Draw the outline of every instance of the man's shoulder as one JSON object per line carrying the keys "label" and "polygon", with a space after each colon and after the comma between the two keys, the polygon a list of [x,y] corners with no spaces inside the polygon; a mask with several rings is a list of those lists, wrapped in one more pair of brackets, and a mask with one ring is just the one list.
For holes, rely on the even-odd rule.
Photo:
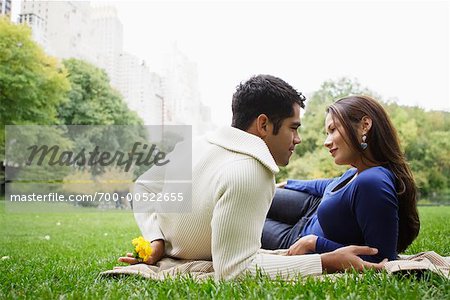
{"label": "man's shoulder", "polygon": [[[254,135],[236,128],[230,127],[224,127],[219,130],[205,137],[207,142],[216,147],[211,149],[215,149],[222,155],[226,155],[228,159],[234,159],[238,160],[251,159],[257,161],[262,165],[269,169],[273,173],[277,173],[279,170],[265,142],[260,138]],[[219,154],[217,159],[220,159]],[[196,147],[200,149],[200,146]]]}
{"label": "man's shoulder", "polygon": [[198,152],[196,156],[194,165],[200,167],[209,168],[213,168],[220,173],[233,173],[235,174],[245,172],[261,172],[265,173],[267,172],[272,173],[260,160],[250,155],[240,152],[236,152],[210,143],[207,148],[203,148],[203,152]]}

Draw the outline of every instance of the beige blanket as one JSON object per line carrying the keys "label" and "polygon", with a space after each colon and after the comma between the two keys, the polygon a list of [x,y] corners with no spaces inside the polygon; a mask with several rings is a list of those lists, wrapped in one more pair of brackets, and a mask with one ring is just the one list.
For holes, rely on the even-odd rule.
{"label": "beige blanket", "polygon": [[[193,278],[201,280],[214,277],[214,273],[213,266],[211,261],[204,261],[180,260],[169,258],[164,258],[155,265],[138,264],[129,266],[116,267],[112,270],[110,270],[100,273],[103,276],[134,275],[142,276],[149,279],[158,280],[163,280],[168,277],[174,277],[180,275],[187,275]],[[430,271],[450,279],[449,273],[450,271],[450,257],[443,257],[432,251],[407,256],[402,255],[400,260],[390,261],[386,263],[385,267],[386,271],[390,274],[401,272],[411,272],[422,273],[425,271]],[[287,255],[285,250],[271,251],[275,255]]]}

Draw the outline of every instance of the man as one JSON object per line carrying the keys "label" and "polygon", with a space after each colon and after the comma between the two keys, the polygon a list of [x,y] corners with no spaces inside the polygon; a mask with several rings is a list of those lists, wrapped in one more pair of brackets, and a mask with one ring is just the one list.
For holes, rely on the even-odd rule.
{"label": "man", "polygon": [[[287,165],[296,145],[302,142],[297,131],[300,124],[300,108],[304,108],[304,97],[283,80],[269,75],[258,75],[239,85],[233,96],[232,108],[233,112],[232,127],[223,128],[195,143],[193,147],[192,186],[192,212],[181,214],[165,214],[152,211],[145,213],[135,213],[137,222],[145,238],[151,241],[155,253],[145,263],[154,264],[165,255],[183,259],[212,260],[216,279],[231,279],[247,271],[254,274],[259,269],[271,276],[281,275],[286,278],[291,276],[321,274],[323,270],[330,272],[353,267],[360,270],[364,267],[381,268],[383,264],[372,264],[361,260],[357,255],[370,255],[376,253],[376,249],[353,246],[342,248],[331,253],[294,256],[280,256],[260,249],[262,228],[274,194],[275,184],[274,174],[279,171],[278,167]],[[136,193],[155,192],[159,187],[148,182],[152,169],[139,178],[136,184]],[[130,257],[121,257],[120,262],[137,263],[138,261]]]}

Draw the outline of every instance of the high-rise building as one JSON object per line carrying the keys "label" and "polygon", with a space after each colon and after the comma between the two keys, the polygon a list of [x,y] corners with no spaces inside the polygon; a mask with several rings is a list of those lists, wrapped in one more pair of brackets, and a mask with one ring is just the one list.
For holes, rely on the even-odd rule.
{"label": "high-rise building", "polygon": [[95,59],[98,66],[106,70],[111,80],[111,84],[122,94],[130,109],[136,111],[143,120],[145,124],[162,124],[162,102],[164,98],[161,93],[157,91],[160,84],[159,76],[151,73],[149,68],[143,60],[129,53],[123,52],[123,26],[118,17],[117,12],[115,7],[103,4],[95,4],[92,9],[92,30],[93,44],[96,50],[96,55]]}
{"label": "high-rise building", "polygon": [[49,50],[46,35],[46,20],[39,15],[36,14],[32,12],[27,12],[29,13],[23,13],[19,15],[19,23],[24,24],[28,24],[28,25],[32,30],[32,34],[33,40],[39,44],[47,51]]}
{"label": "high-rise building", "polygon": [[0,15],[11,15],[12,0],[0,0]]}
{"label": "high-rise building", "polygon": [[47,30],[48,8],[48,2],[40,1],[36,1],[24,0],[21,4],[21,11],[19,15],[19,23],[24,24],[28,24],[32,31],[32,35],[34,40],[43,47],[46,52],[49,51],[47,39]]}
{"label": "high-rise building", "polygon": [[192,124],[192,120],[193,114],[197,108],[200,100],[195,93],[198,92],[196,67],[194,63],[189,60],[178,48],[176,45],[173,45],[168,53],[166,53],[165,62],[165,67],[163,85],[164,93],[166,97],[166,109],[169,110],[166,114],[168,121],[173,124]]}
{"label": "high-rise building", "polygon": [[105,69],[110,78],[112,85],[120,89],[119,86],[119,77],[121,77],[119,73],[120,56],[123,51],[123,26],[118,17],[115,7],[103,4],[97,4],[92,7],[91,22],[91,29],[92,44],[95,49],[95,64],[101,68]]}
{"label": "high-rise building", "polygon": [[93,52],[90,31],[90,6],[89,2],[83,1],[47,1],[23,0],[21,6],[21,12],[19,15],[19,22],[28,24],[32,29],[34,39],[43,47],[48,54],[56,56],[60,58],[69,58],[73,57],[87,60],[93,63]]}
{"label": "high-rise building", "polygon": [[165,101],[164,94],[162,88],[162,79],[156,72],[150,72],[150,76],[152,91],[150,118],[151,122],[148,124],[165,125],[164,114]]}
{"label": "high-rise building", "polygon": [[123,52],[120,56],[118,72],[119,76],[118,81],[119,83],[117,87],[124,97],[130,109],[136,111],[143,120],[146,125],[163,125],[163,116],[164,98],[161,89],[161,78],[155,73],[151,73],[149,68],[144,61],[133,55],[125,52]]}
{"label": "high-rise building", "polygon": [[166,124],[185,125],[193,125],[193,134],[201,134],[206,130],[211,129],[211,117],[209,108],[202,103],[199,89],[197,67],[195,63],[190,60],[180,51],[176,45],[173,45],[166,56],[165,63],[166,68],[163,80],[163,88],[165,99],[164,116]]}
{"label": "high-rise building", "polygon": [[123,96],[130,109],[136,111],[143,120],[145,124],[152,125],[174,124],[179,125],[186,124],[193,125],[194,132],[201,133],[201,128],[208,127],[211,121],[209,108],[202,104],[199,93],[197,67],[195,63],[191,61],[176,47],[172,47],[167,57],[163,76],[152,71],[143,60],[123,51],[123,26],[119,18],[115,7],[109,5],[94,3],[93,7],[89,1],[54,1],[22,0],[19,18],[20,23],[26,23],[31,27],[34,40],[41,44],[48,54],[61,58],[76,58],[85,60],[105,70],[111,80],[111,85],[119,91]]}

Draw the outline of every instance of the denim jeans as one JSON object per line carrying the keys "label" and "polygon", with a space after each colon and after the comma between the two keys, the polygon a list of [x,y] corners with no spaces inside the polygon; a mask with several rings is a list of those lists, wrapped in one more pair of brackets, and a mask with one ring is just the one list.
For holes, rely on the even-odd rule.
{"label": "denim jeans", "polygon": [[316,212],[322,198],[317,196],[302,192],[285,189],[278,189],[277,187],[271,206],[267,215],[262,234],[262,248],[271,250],[278,249],[287,249],[299,239],[304,227],[308,221]]}

